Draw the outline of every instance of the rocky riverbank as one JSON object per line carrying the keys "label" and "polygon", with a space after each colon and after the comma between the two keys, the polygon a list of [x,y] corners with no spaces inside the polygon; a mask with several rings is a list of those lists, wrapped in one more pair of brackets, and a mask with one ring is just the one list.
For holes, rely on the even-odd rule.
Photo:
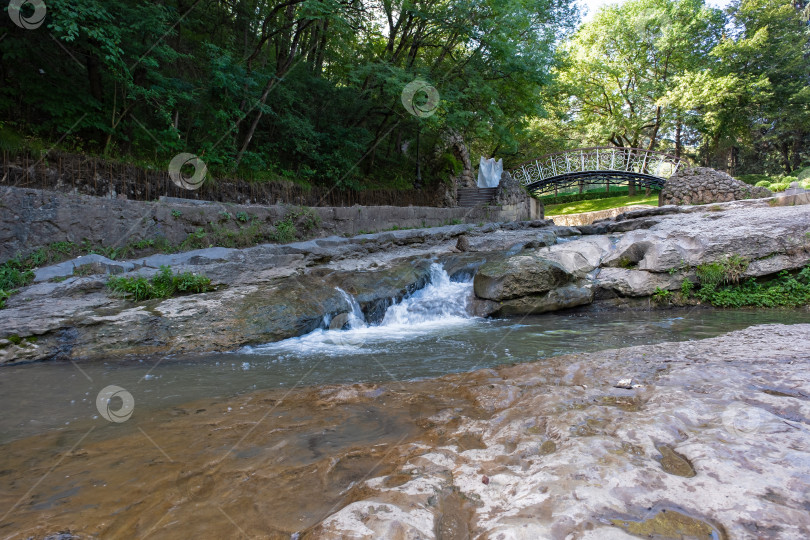
{"label": "rocky riverbank", "polygon": [[70,435],[54,431],[4,444],[2,451],[7,488],[0,497],[3,507],[14,510],[3,526],[6,535],[42,537],[62,530],[79,537],[225,538],[372,539],[520,539],[739,538],[794,539],[810,537],[810,449],[810,324],[758,326],[706,340],[642,346],[550,358],[531,363],[419,381],[254,391],[238,397],[205,399],[155,412],[142,411],[125,424],[100,424]]}
{"label": "rocky riverbank", "polygon": [[[662,207],[631,212],[587,226],[562,228],[546,221],[450,226],[362,235],[351,238],[332,237],[285,245],[266,245],[243,249],[214,248],[128,261],[111,261],[95,255],[37,271],[37,282],[9,299],[5,310],[0,311],[0,363],[62,358],[85,359],[225,350],[302,335],[324,325],[324,321],[350,309],[338,287],[356,297],[369,322],[378,322],[386,307],[427,283],[430,262],[441,262],[452,276],[475,275],[474,313],[485,316],[515,316],[589,305],[630,306],[660,289],[677,290],[685,278],[694,278],[695,266],[735,255],[750,261],[743,276],[766,276],[803,267],[810,259],[810,205],[778,206],[787,202],[806,203],[804,196],[692,207]],[[111,296],[105,287],[108,271],[152,275],[162,266],[209,275],[218,289],[209,293],[136,303]]]}

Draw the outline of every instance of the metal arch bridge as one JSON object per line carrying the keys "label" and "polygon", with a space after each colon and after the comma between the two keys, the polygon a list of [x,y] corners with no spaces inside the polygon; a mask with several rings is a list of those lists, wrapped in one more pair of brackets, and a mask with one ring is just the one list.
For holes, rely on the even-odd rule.
{"label": "metal arch bridge", "polygon": [[509,171],[513,178],[517,179],[528,191],[539,194],[578,187],[581,193],[585,185],[595,185],[606,186],[608,192],[611,185],[623,185],[632,180],[639,187],[662,188],[668,178],[685,165],[684,161],[673,155],[644,149],[615,147],[589,147],[552,153],[523,163]]}

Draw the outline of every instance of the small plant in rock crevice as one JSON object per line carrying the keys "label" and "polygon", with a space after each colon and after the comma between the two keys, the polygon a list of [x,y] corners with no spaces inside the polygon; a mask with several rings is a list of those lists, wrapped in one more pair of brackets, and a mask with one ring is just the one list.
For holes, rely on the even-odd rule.
{"label": "small plant in rock crevice", "polygon": [[202,293],[214,290],[210,278],[188,272],[174,274],[169,266],[161,266],[159,272],[150,279],[140,276],[121,277],[117,276],[110,277],[106,286],[113,292],[135,301],[164,298],[182,295]]}
{"label": "small plant in rock crevice", "polygon": [[670,303],[673,298],[673,292],[657,287],[656,288],[651,297],[652,301],[657,304]]}

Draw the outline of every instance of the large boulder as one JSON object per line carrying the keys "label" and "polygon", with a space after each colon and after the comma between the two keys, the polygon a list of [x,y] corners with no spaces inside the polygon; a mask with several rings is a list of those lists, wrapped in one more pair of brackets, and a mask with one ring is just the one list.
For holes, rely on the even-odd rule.
{"label": "large boulder", "polygon": [[772,195],[767,189],[746,184],[721,171],[702,167],[681,169],[668,180],[661,192],[660,198],[662,205],[674,204],[679,205],[687,205],[702,204],[768,197]]}
{"label": "large boulder", "polygon": [[546,250],[538,252],[543,258],[557,262],[570,273],[578,278],[582,278],[600,266],[601,260],[613,249],[613,245],[609,237],[602,235],[595,235],[551,246]]}
{"label": "large boulder", "polygon": [[578,283],[569,284],[544,293],[524,296],[501,302],[492,314],[494,316],[512,316],[533,315],[590,304],[593,300],[594,294],[592,284],[584,280]]}
{"label": "large boulder", "polygon": [[479,269],[474,279],[474,293],[480,298],[497,301],[501,301],[519,297],[547,292],[570,282],[574,276],[561,264],[555,261],[545,259],[532,255],[518,255],[502,261],[492,262],[482,265]]}
{"label": "large boulder", "polygon": [[795,251],[798,256],[790,260],[790,266],[777,269],[779,265],[766,265],[769,272],[801,267],[810,256],[807,249],[807,233],[810,229],[810,207],[804,206],[790,207],[752,207],[736,209],[725,205],[716,209],[672,216],[668,216],[648,230],[635,230],[621,236],[612,252],[603,259],[602,266],[639,269],[654,272],[667,272],[677,269],[723,260],[730,255],[736,255],[754,262],[784,253]]}

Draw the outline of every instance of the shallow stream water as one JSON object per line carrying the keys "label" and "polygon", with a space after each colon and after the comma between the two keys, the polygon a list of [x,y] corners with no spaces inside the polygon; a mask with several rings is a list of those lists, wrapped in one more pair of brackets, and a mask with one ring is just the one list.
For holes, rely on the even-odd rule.
{"label": "shallow stream water", "polygon": [[703,339],[757,324],[776,323],[788,324],[810,322],[810,312],[770,310],[724,310],[702,309],[556,313],[505,320],[484,319],[468,315],[466,306],[472,294],[472,282],[453,282],[439,265],[433,265],[430,285],[389,308],[381,325],[368,325],[362,319],[362,313],[347,293],[346,315],[339,321],[324,320],[324,328],[304,336],[227,353],[145,360],[116,358],[102,363],[51,362],[0,368],[0,408],[14,413],[0,416],[0,443],[54,429],[81,429],[101,420],[95,402],[100,390],[112,384],[125,389],[134,397],[134,414],[141,415],[164,410],[199,399],[226,399],[257,390],[304,387],[338,383],[406,381],[509,364],[538,361],[552,356],[672,341]]}

